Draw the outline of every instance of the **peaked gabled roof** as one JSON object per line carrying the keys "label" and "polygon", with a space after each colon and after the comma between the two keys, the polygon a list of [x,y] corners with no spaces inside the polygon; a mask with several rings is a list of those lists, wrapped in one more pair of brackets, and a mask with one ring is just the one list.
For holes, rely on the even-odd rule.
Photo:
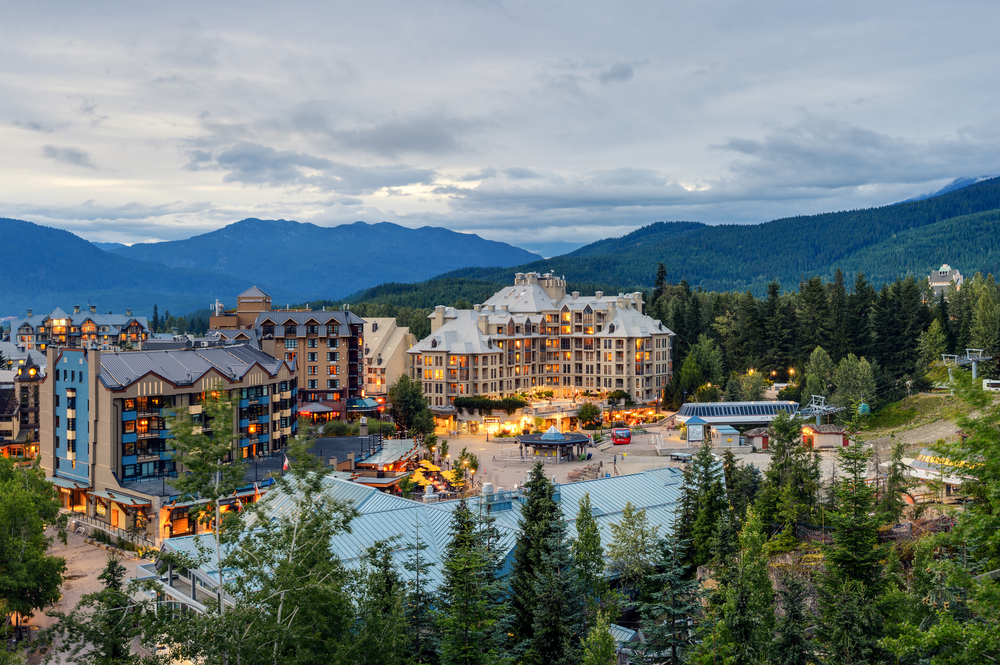
{"label": "peaked gabled roof", "polygon": [[237,296],[237,298],[270,298],[270,295],[264,292],[256,286],[253,286]]}

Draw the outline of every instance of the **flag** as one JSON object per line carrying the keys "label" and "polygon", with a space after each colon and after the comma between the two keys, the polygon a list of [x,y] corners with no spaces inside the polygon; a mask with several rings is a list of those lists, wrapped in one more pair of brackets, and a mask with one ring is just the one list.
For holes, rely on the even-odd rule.
{"label": "flag", "polygon": [[261,494],[258,486],[256,482],[254,484],[254,490],[253,500],[255,503],[261,500]]}
{"label": "flag", "polygon": [[287,457],[287,453],[283,456],[284,458],[282,470],[286,472],[289,468],[289,461]]}

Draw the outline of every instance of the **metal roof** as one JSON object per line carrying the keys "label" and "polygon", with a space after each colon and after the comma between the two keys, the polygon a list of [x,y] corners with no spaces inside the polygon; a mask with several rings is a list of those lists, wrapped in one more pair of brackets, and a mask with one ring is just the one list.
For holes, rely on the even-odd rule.
{"label": "metal roof", "polygon": [[249,298],[253,297],[266,298],[270,298],[269,294],[267,294],[260,289],[256,286],[253,286],[248,289],[242,293],[237,296],[237,298]]}
{"label": "metal roof", "polygon": [[[347,502],[361,514],[349,522],[349,531],[334,535],[330,547],[347,566],[355,566],[366,549],[378,541],[394,540],[393,558],[401,575],[408,578],[412,575],[401,566],[415,552],[418,535],[429,565],[428,579],[431,589],[435,588],[441,583],[441,562],[450,538],[451,515],[460,502],[423,503],[383,493],[374,488],[327,476],[323,480],[325,496],[330,499]],[[673,517],[683,475],[680,469],[664,468],[631,475],[558,485],[560,509],[564,520],[574,524],[583,494],[590,494],[593,513],[600,529],[603,544],[607,546],[612,540],[610,525],[618,522],[627,502],[647,511],[648,521],[662,533],[673,526]],[[491,511],[500,538],[499,547],[505,554],[504,573],[508,572],[512,553],[519,530],[521,501],[514,497],[511,509]],[[297,510],[296,497],[286,492],[280,480],[265,496],[267,517],[273,519],[292,516]],[[200,552],[197,539],[211,540],[210,534],[167,539],[164,548],[188,554]],[[485,509],[485,499],[481,496],[467,500],[473,512]],[[216,573],[217,564],[212,555],[201,571],[210,576]]]}
{"label": "metal roof", "polygon": [[200,348],[154,351],[136,351],[120,353],[103,353],[100,358],[101,366],[100,379],[105,386],[116,389],[124,388],[150,373],[177,385],[192,385],[213,368],[231,380],[240,381],[255,363],[273,377],[277,374],[283,361],[276,359],[257,349],[246,345],[236,345],[222,348]]}

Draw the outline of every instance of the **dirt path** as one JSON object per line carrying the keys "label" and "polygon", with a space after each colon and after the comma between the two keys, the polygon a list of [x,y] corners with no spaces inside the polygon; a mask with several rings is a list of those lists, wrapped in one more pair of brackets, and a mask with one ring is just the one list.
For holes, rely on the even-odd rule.
{"label": "dirt path", "polygon": [[[84,595],[98,591],[103,587],[98,578],[106,563],[108,552],[84,541],[84,536],[74,533],[68,533],[67,546],[57,540],[49,550],[49,554],[62,557],[66,560],[67,567],[62,588],[62,598],[49,610],[66,613],[72,610]],[[54,623],[53,619],[44,613],[36,613],[29,623],[39,629],[47,628]],[[144,560],[138,559],[126,559],[122,562],[128,571],[126,581],[134,576],[136,568]],[[42,662],[43,656],[33,653],[28,660],[31,665],[35,665]],[[68,664],[72,661],[58,659],[51,662]]]}

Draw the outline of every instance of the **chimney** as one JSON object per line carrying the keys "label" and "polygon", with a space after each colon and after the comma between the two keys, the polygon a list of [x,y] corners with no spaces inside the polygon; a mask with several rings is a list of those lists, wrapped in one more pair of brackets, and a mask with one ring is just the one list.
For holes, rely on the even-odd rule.
{"label": "chimney", "polygon": [[474,311],[479,312],[481,311],[481,304],[475,304],[473,307]]}
{"label": "chimney", "polygon": [[130,317],[132,316],[132,312],[131,308],[126,308],[126,316]]}
{"label": "chimney", "polygon": [[477,324],[479,329],[482,334],[488,334],[488,325],[489,315],[486,313],[480,313],[477,319]]}
{"label": "chimney", "polygon": [[33,316],[33,310],[31,309],[27,309],[27,318],[29,318]]}
{"label": "chimney", "polygon": [[633,295],[633,300],[635,304],[635,307],[641,315],[643,311],[643,303],[644,305],[642,294],[641,292],[635,292]]}
{"label": "chimney", "polygon": [[539,276],[537,272],[528,272],[526,278],[527,284],[536,284]]}
{"label": "chimney", "polygon": [[571,295],[574,300],[579,298],[580,294],[581,293],[577,291],[573,291]]}
{"label": "chimney", "polygon": [[596,291],[595,294],[595,298],[599,300],[603,297],[604,294],[603,291]]}
{"label": "chimney", "polygon": [[525,274],[520,272],[515,274],[515,280],[514,284],[517,285],[522,285],[526,282],[524,280]]}
{"label": "chimney", "polygon": [[74,305],[73,309],[73,313],[75,314],[79,314],[80,312],[80,306],[78,305]]}
{"label": "chimney", "polygon": [[97,308],[96,305],[90,305],[90,311],[91,313],[95,313],[97,312]]}
{"label": "chimney", "polygon": [[433,333],[443,325],[444,321],[444,316],[446,309],[446,307],[442,305],[437,305],[432,316],[431,324],[432,328],[431,332]]}

